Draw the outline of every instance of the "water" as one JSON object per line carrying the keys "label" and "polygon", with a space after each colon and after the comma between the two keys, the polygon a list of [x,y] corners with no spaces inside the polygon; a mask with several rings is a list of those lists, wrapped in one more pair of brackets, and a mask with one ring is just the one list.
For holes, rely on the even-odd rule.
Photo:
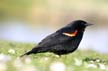
{"label": "water", "polygon": [[[83,49],[89,48],[97,51],[98,51],[102,53],[107,53],[108,51],[108,36],[107,38],[108,33],[107,29],[95,29],[95,31],[91,30],[93,31],[87,29],[85,33],[82,41],[80,46],[84,48],[80,48]],[[87,30],[88,30],[88,31],[87,32]]]}

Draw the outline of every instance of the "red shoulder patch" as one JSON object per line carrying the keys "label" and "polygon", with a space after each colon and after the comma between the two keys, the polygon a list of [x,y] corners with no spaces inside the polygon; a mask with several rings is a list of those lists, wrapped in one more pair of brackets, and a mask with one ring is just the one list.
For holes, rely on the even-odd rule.
{"label": "red shoulder patch", "polygon": [[73,31],[75,32],[69,33],[64,32],[63,34],[70,37],[76,36],[78,32],[78,30]]}

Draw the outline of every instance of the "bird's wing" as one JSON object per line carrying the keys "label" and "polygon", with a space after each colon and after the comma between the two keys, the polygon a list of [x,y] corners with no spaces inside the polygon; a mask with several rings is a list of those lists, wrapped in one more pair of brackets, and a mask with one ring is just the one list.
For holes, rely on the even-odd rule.
{"label": "bird's wing", "polygon": [[58,31],[48,36],[44,39],[37,45],[40,47],[46,47],[53,46],[58,44],[63,43],[72,39],[73,39],[77,32],[77,31],[68,32],[70,31],[65,32],[67,31],[63,32],[58,32]]}

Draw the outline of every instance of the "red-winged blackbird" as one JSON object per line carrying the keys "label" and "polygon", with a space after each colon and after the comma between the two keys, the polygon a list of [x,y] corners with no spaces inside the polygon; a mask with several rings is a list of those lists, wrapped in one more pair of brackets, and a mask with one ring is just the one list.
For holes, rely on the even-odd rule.
{"label": "red-winged blackbird", "polygon": [[64,27],[60,29],[48,36],[39,43],[38,45],[28,52],[22,55],[21,57],[25,55],[33,54],[40,53],[48,52],[52,52],[58,55],[61,55],[70,53],[76,50],[77,49],[79,44],[82,39],[83,35],[84,32],[86,27],[90,25],[92,25],[82,20],[77,20],[72,22],[71,23]]}

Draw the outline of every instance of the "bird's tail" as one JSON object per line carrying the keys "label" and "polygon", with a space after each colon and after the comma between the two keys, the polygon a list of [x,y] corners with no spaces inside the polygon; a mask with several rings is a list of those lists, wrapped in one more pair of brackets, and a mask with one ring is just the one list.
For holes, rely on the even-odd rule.
{"label": "bird's tail", "polygon": [[21,57],[26,56],[24,55],[29,55],[35,53],[39,52],[38,51],[38,48],[33,48],[33,49],[27,52],[20,56]]}
{"label": "bird's tail", "polygon": [[22,56],[33,54],[45,52],[49,50],[49,48],[39,47],[34,47],[33,49],[20,56],[20,57],[24,57]]}
{"label": "bird's tail", "polygon": [[20,56],[20,57],[24,57],[23,56],[31,54],[31,51],[27,52]]}

